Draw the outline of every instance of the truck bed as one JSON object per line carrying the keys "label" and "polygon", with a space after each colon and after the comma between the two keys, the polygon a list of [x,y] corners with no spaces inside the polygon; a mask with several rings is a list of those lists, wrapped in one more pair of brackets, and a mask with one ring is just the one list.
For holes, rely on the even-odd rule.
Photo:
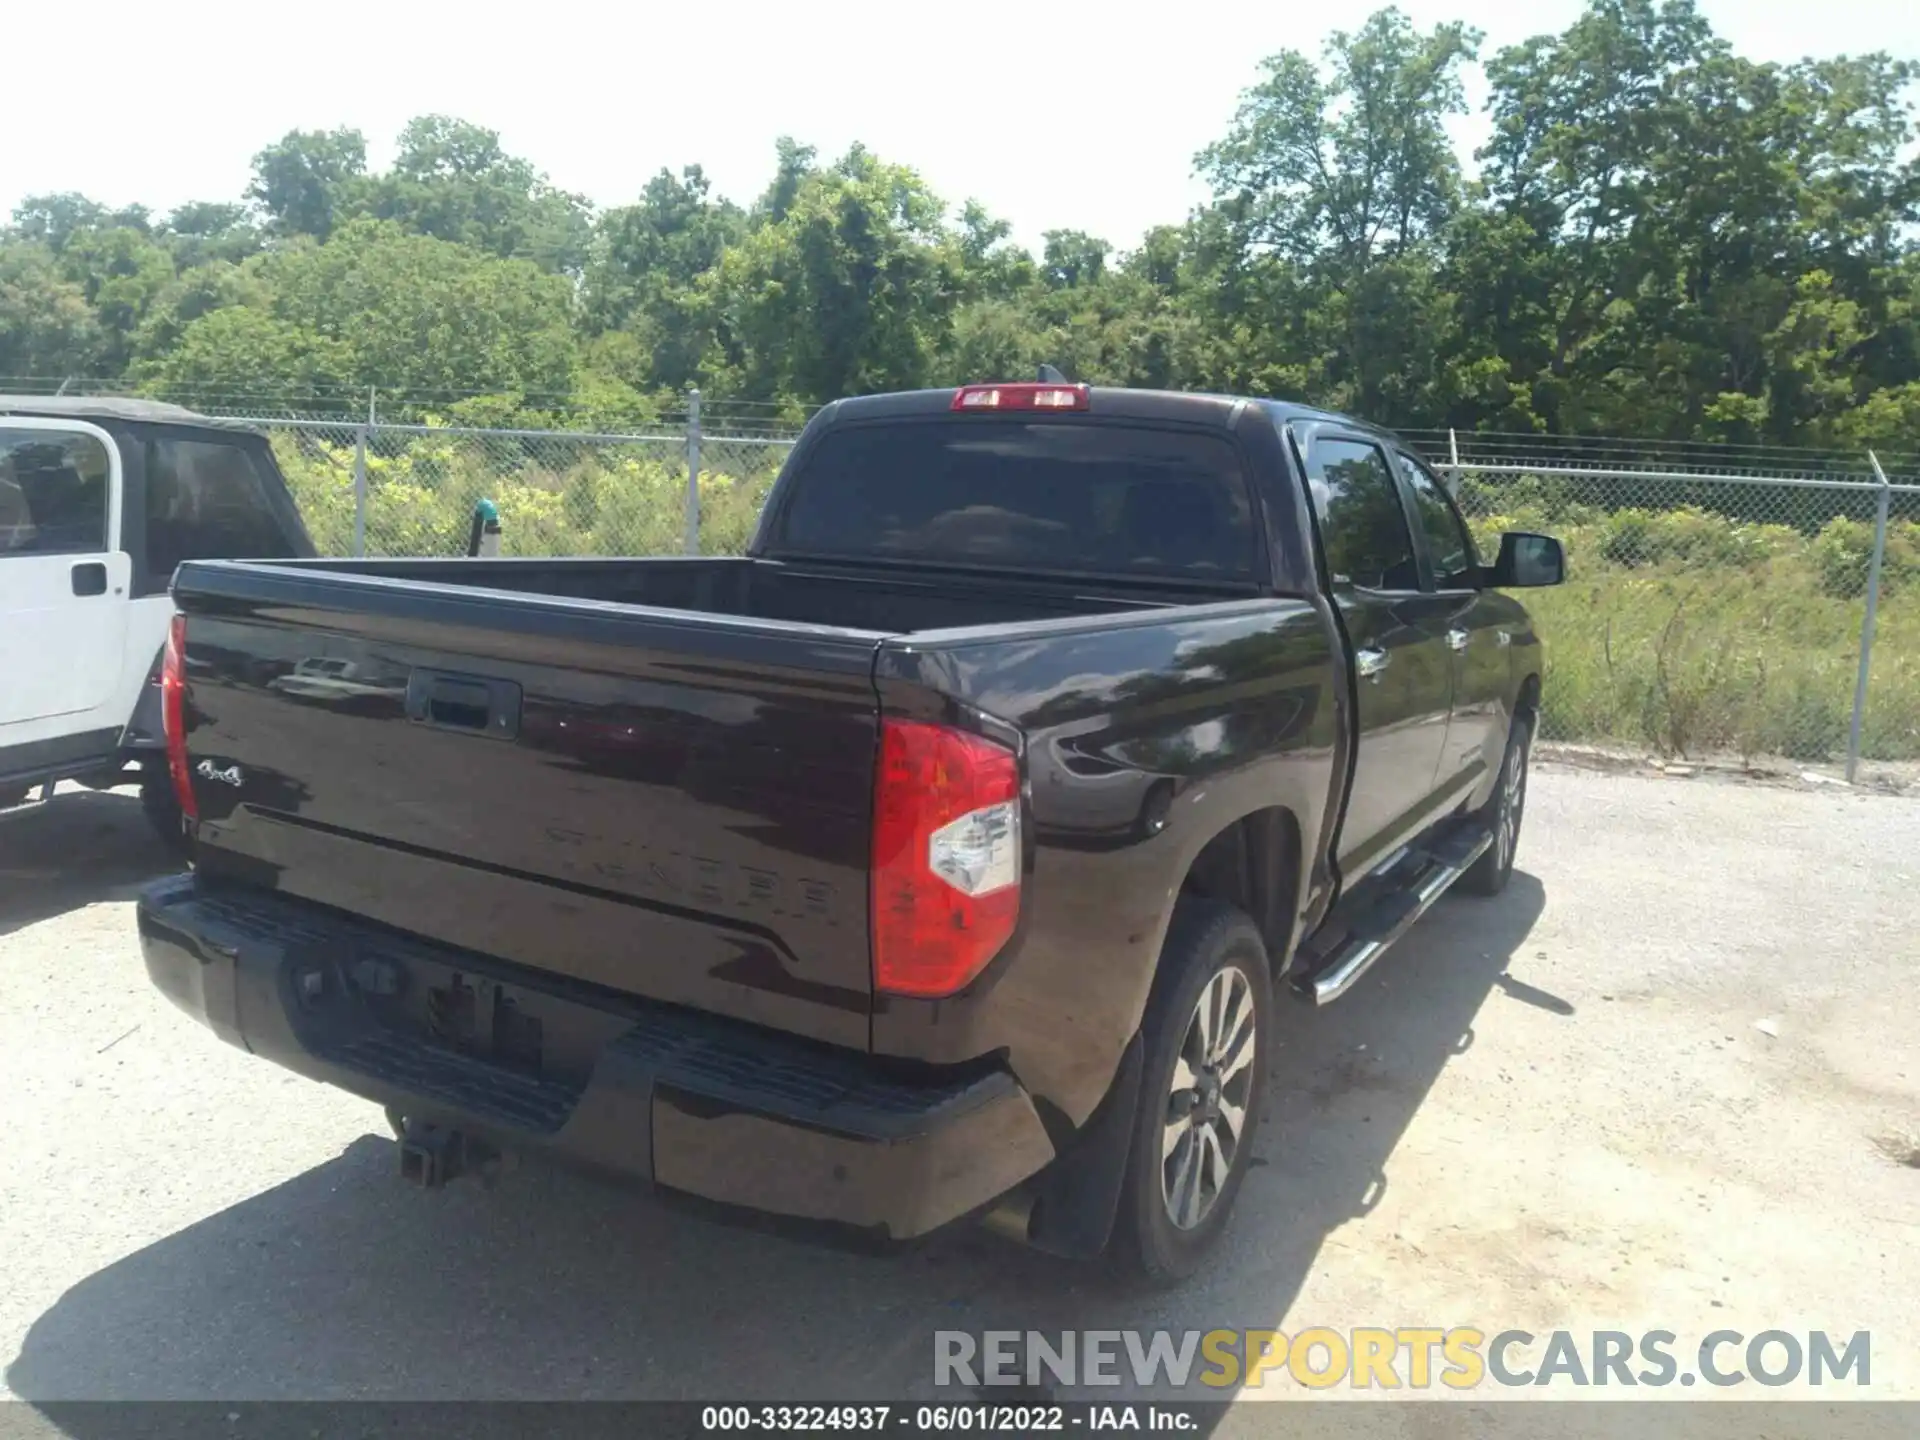
{"label": "truck bed", "polygon": [[1168,613],[1169,599],[1032,583],[989,590],[937,578],[845,575],[754,560],[215,562],[183,566],[174,591],[188,622],[200,876],[259,886],[620,994],[689,1006],[844,1046],[869,1046],[868,863],[878,704],[873,671],[881,642],[929,627],[972,636],[1101,624],[1133,612]]}
{"label": "truck bed", "polygon": [[857,569],[744,557],[702,558],[653,557],[596,559],[393,559],[320,561],[296,567],[321,574],[346,575],[693,612],[706,615],[834,627],[888,635],[1154,608],[1245,593],[1231,588],[1160,585],[1134,580],[1092,586],[1085,578],[1050,581],[1025,571],[984,584],[978,570],[944,576],[921,565],[890,570],[869,565]]}

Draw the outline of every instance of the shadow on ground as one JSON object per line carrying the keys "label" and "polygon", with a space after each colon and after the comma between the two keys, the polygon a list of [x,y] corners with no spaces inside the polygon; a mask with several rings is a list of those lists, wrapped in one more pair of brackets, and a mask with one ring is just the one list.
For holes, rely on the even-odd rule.
{"label": "shadow on ground", "polygon": [[131,899],[143,883],[180,868],[145,821],[137,792],[68,789],[48,801],[0,812],[0,936],[94,903]]}
{"label": "shadow on ground", "polygon": [[[936,1330],[1269,1327],[1288,1310],[1332,1230],[1374,1206],[1391,1182],[1393,1149],[1448,1059],[1473,1044],[1475,1017],[1542,910],[1542,886],[1522,873],[1497,901],[1451,900],[1436,909],[1351,997],[1323,1013],[1289,1005],[1253,1171],[1222,1253],[1205,1274],[1173,1294],[1131,1294],[1100,1275],[969,1231],[887,1259],[855,1256],[715,1225],[582,1178],[527,1166],[487,1190],[472,1181],[425,1195],[401,1187],[390,1142],[368,1135],[325,1163],[133,1254],[78,1283],[34,1323],[5,1377],[17,1396],[46,1401],[124,1397],[930,1399]],[[1536,1004],[1564,1017],[1572,1008],[1548,994],[1509,982],[1499,1003]],[[47,1415],[89,1440],[78,1411]],[[183,1150],[181,1165],[217,1163]]]}

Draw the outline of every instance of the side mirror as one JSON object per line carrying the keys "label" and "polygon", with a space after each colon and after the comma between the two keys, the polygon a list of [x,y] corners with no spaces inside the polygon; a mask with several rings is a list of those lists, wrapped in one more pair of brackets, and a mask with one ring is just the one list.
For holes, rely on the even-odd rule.
{"label": "side mirror", "polygon": [[1526,532],[1507,532],[1502,535],[1498,559],[1488,572],[1487,581],[1492,588],[1533,588],[1559,585],[1565,580],[1565,560],[1563,546],[1559,540],[1549,536]]}

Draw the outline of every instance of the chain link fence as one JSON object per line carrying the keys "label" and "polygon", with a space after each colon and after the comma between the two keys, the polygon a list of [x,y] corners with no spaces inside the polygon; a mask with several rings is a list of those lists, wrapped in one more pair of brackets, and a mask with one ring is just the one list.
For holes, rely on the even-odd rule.
{"label": "chain link fence", "polygon": [[531,556],[740,553],[750,538],[762,504],[792,441],[790,437],[701,435],[696,432],[621,435],[314,421],[255,420],[269,436],[319,549],[333,555],[455,555],[464,553],[475,502],[489,499],[500,514],[503,554]]}
{"label": "chain link fence", "polygon": [[[1503,530],[1534,529],[1560,536],[1569,551],[1569,584],[1525,597],[1548,644],[1540,735],[1545,740],[1676,759],[1784,760],[1802,764],[1920,761],[1920,460],[1887,456],[1883,472],[1865,454],[1549,437],[1410,432],[1406,438],[1451,480],[1483,555],[1490,557]],[[743,550],[793,438],[756,425],[717,435],[702,427],[697,402],[676,424],[638,435],[261,419],[322,553],[384,555],[463,554],[476,500],[495,503],[505,555],[733,554]]]}
{"label": "chain link fence", "polygon": [[1409,437],[1452,482],[1480,549],[1491,556],[1504,530],[1538,530],[1558,536],[1568,548],[1569,581],[1564,587],[1525,596],[1547,644],[1540,733],[1547,740],[1683,760],[1720,759],[1844,764],[1850,779],[1859,762],[1920,762],[1920,474],[1915,457],[1842,452],[1423,432]]}

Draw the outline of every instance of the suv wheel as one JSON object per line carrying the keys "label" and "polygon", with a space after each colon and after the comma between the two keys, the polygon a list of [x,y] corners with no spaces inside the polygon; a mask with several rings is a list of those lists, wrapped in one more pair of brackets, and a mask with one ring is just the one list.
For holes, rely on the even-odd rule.
{"label": "suv wheel", "polygon": [[1145,1069],[1116,1230],[1115,1258],[1123,1270],[1156,1285],[1178,1282],[1194,1272],[1222,1233],[1249,1165],[1261,1110],[1271,1019],[1270,964],[1262,938],[1246,914],[1219,902],[1182,899],[1169,929],[1158,983],[1143,1026]]}

